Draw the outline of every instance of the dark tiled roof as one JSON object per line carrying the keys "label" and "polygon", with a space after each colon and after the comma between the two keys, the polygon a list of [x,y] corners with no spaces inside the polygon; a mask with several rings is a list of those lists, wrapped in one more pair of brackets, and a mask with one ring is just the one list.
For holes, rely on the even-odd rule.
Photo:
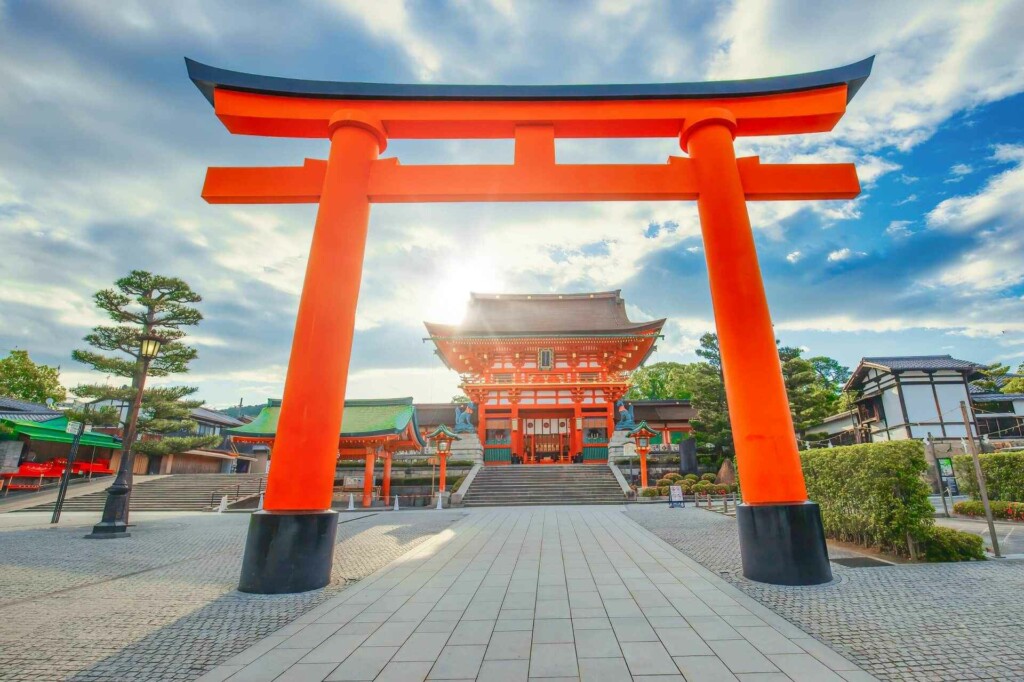
{"label": "dark tiled roof", "polygon": [[672,421],[687,421],[696,418],[696,410],[690,406],[690,400],[638,400],[629,402],[633,405],[635,421],[659,422]]}
{"label": "dark tiled roof", "polygon": [[[417,403],[415,405],[417,416],[417,420],[420,426],[426,429],[432,430],[441,424],[445,424],[450,427],[454,427],[455,421],[455,413],[457,405],[454,403]],[[471,418],[472,423],[478,423],[477,418],[477,413],[474,413]]]}
{"label": "dark tiled roof", "polygon": [[241,426],[244,422],[224,413],[204,407],[199,407],[191,410],[191,414],[194,419],[207,422],[211,422],[222,425],[229,426]]}
{"label": "dark tiled roof", "polygon": [[48,411],[42,412],[20,412],[0,411],[0,419],[6,419],[22,421],[40,422],[44,422],[52,420],[61,416],[61,413]]}
{"label": "dark tiled roof", "polygon": [[505,336],[515,334],[535,335],[549,333],[560,335],[641,333],[660,331],[665,319],[637,324],[627,318],[624,301],[617,291],[573,294],[472,294],[464,321],[459,326],[425,322],[429,334],[433,337],[468,336]]}
{"label": "dark tiled roof", "polygon": [[863,357],[843,389],[850,390],[861,386],[866,375],[867,367],[880,368],[890,372],[913,371],[935,371],[946,370],[966,372],[968,381],[980,375],[978,371],[985,367],[973,362],[956,359],[949,355],[927,355],[917,356]]}
{"label": "dark tiled roof", "polygon": [[13,412],[50,412],[58,415],[62,414],[52,410],[45,405],[28,402],[8,397],[0,396],[0,409]]}
{"label": "dark tiled roof", "polygon": [[975,370],[984,366],[972,362],[953,358],[949,355],[929,355],[925,356],[875,357],[864,357],[861,362],[885,368],[891,371],[925,370]]}
{"label": "dark tiled roof", "polygon": [[973,390],[978,387],[971,386],[971,403],[999,402],[1020,401],[1024,401],[1024,393],[1005,393],[991,392],[983,390]]}

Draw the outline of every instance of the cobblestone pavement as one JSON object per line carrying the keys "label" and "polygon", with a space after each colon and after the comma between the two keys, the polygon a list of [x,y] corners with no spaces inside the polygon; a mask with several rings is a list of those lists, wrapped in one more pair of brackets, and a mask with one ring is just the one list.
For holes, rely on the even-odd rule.
{"label": "cobblestone pavement", "polygon": [[326,602],[206,674],[199,682],[362,680],[413,682],[429,680],[628,682],[712,682],[869,682],[873,677],[628,519],[617,508],[562,507],[472,509],[467,519],[348,590]]}
{"label": "cobblestone pavement", "polygon": [[82,537],[97,517],[91,513],[65,514],[59,527],[48,528],[49,514],[0,515],[0,680],[191,680],[343,590],[347,584],[367,576],[457,521],[463,513],[430,511],[342,515],[332,583],[327,589],[296,595],[262,596],[235,592],[248,519],[247,514],[205,514],[133,513],[133,522],[139,524],[128,540],[88,541]]}
{"label": "cobblestone pavement", "polygon": [[835,581],[825,586],[791,588],[767,585],[746,580],[741,574],[736,520],[695,508],[680,510],[632,506],[626,515],[692,558],[882,680],[1024,680],[1024,561],[1014,560],[860,568],[832,565]]}

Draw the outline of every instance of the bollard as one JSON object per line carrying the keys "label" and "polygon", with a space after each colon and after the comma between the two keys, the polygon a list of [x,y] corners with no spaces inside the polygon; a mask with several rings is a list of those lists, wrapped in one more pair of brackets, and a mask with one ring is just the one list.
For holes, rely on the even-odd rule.
{"label": "bollard", "polygon": [[348,505],[347,510],[350,511],[354,511],[355,507],[354,506],[354,497],[353,493],[350,493]]}
{"label": "bollard", "polygon": [[729,509],[728,504],[728,494],[724,494],[723,497],[723,512],[724,514],[728,514]]}
{"label": "bollard", "polygon": [[264,500],[264,494],[262,491],[259,496],[258,505],[257,511],[258,510],[259,511],[263,510]]}
{"label": "bollard", "polygon": [[397,493],[394,498],[394,502],[393,511],[399,511],[399,499]]}
{"label": "bollard", "polygon": [[226,495],[221,497],[220,503],[217,509],[218,513],[222,513],[226,511],[228,506],[228,498]]}
{"label": "bollard", "polygon": [[438,495],[437,504],[435,508],[437,510],[442,510],[443,508],[443,500],[442,496],[439,492]]}

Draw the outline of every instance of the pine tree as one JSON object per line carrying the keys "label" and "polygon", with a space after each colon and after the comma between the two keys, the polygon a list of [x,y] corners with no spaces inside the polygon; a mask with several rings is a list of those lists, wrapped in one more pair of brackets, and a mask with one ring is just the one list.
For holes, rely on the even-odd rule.
{"label": "pine tree", "polygon": [[[100,291],[93,296],[97,306],[106,312],[117,325],[96,327],[83,339],[103,354],[92,350],[74,350],[71,357],[103,373],[132,379],[132,384],[118,387],[96,384],[79,385],[72,390],[75,395],[93,401],[112,401],[133,404],[143,366],[147,376],[164,376],[188,371],[188,364],[197,357],[197,350],[180,342],[186,334],[182,327],[194,326],[202,320],[201,312],[189,304],[201,302],[201,297],[183,280],[136,270],[115,282],[115,288]],[[151,387],[144,390],[137,420],[137,433],[158,435],[171,434],[161,439],[139,440],[130,449],[145,454],[171,454],[214,444],[220,440],[217,436],[203,437],[191,435],[197,425],[189,418],[190,410],[201,405],[202,401],[185,399],[197,392],[196,387]],[[97,410],[76,410],[68,413],[69,418],[93,424],[116,424],[120,416],[119,411],[110,406]],[[143,337],[155,337],[162,339],[160,353],[148,363],[141,356],[140,347]],[[134,440],[134,434],[125,433],[126,440]],[[131,423],[133,416],[130,411],[125,423]]]}

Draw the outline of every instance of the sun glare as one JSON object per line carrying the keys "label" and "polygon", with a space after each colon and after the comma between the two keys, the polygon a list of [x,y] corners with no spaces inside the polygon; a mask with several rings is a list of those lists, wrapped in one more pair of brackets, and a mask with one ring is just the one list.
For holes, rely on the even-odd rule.
{"label": "sun glare", "polygon": [[499,293],[503,291],[503,281],[496,262],[490,257],[468,256],[463,258],[453,258],[444,264],[442,269],[444,273],[435,286],[423,292],[423,309],[428,313],[426,317],[428,321],[454,324],[461,321],[471,292]]}

